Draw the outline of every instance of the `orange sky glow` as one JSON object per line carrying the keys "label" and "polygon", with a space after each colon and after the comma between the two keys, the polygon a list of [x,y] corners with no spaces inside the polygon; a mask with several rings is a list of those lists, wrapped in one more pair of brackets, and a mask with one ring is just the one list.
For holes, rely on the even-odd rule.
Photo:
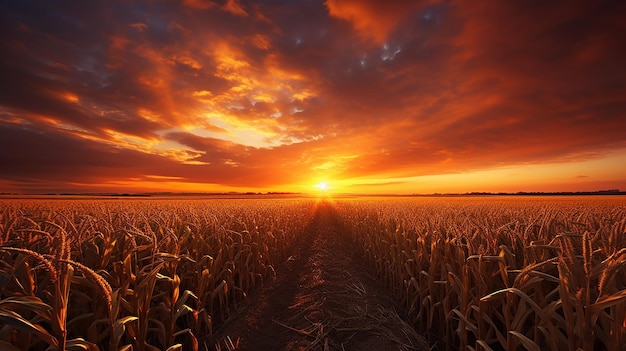
{"label": "orange sky glow", "polygon": [[0,193],[99,192],[268,192],[272,191],[392,194],[422,193],[626,190],[626,47],[624,43],[626,3],[615,1],[580,2],[440,1],[306,0],[200,0],[80,1],[52,2],[28,0],[4,3],[0,16],[0,76]]}

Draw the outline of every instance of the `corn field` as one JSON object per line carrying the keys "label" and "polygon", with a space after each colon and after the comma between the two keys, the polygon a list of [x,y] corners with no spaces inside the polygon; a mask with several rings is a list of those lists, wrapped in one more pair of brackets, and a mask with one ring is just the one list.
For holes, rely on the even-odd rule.
{"label": "corn field", "polygon": [[308,221],[311,206],[308,201],[282,200],[167,201],[151,200],[132,200],[121,203],[114,200],[91,200],[17,201],[0,202],[0,350],[191,350],[215,348],[235,349],[235,342],[231,340],[211,345],[213,329],[229,317],[250,292],[274,274],[274,267],[287,257],[293,244]]}
{"label": "corn field", "polygon": [[338,203],[339,211],[358,248],[373,271],[402,302],[407,316],[417,329],[426,332],[430,342],[442,350],[546,350],[557,351],[626,350],[626,205],[622,199],[600,200],[517,199],[507,200],[460,198],[456,199],[398,199],[345,201]]}
{"label": "corn field", "polygon": [[[266,284],[289,256],[313,217],[317,200],[302,199],[176,200],[141,199],[117,200],[0,200],[0,350],[176,350],[237,349],[237,340],[216,340],[212,333],[237,312],[249,294]],[[405,317],[438,350],[544,350],[557,351],[626,350],[626,204],[622,198],[363,198],[328,200],[344,231],[352,239],[354,250],[390,293],[400,301]]]}

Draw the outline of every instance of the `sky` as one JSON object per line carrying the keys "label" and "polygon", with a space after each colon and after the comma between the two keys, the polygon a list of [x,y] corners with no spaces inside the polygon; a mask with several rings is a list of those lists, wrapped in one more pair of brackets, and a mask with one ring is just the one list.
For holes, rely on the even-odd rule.
{"label": "sky", "polygon": [[626,190],[626,20],[626,1],[443,1],[299,0],[138,0],[76,1],[0,0],[0,192],[19,193],[75,192],[139,192],[314,191],[323,182],[328,191],[347,193],[408,193]]}

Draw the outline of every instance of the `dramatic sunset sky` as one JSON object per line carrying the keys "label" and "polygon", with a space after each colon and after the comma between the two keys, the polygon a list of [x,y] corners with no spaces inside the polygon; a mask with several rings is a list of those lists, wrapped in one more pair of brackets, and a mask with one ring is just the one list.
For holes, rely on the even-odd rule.
{"label": "dramatic sunset sky", "polygon": [[33,193],[55,192],[234,191],[312,191],[323,181],[331,191],[353,193],[420,193],[488,191],[586,191],[626,187],[626,1],[527,1],[203,0],[79,1],[3,0],[0,9],[0,192]]}

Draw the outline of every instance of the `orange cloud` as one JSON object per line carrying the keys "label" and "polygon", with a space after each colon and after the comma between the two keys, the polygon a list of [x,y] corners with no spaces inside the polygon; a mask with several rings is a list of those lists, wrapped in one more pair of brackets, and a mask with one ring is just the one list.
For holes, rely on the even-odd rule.
{"label": "orange cloud", "polygon": [[182,1],[184,5],[195,9],[206,10],[213,7],[217,6],[217,4],[210,0],[182,0]]}
{"label": "orange cloud", "polygon": [[349,21],[360,34],[364,38],[372,40],[380,45],[386,42],[390,34],[396,29],[399,24],[413,13],[417,9],[424,5],[419,1],[389,1],[385,2],[381,1],[345,0],[326,0],[325,4],[327,7],[330,15],[342,19]]}
{"label": "orange cloud", "polygon": [[[91,4],[89,11],[77,6],[10,3],[0,15],[6,38],[0,44],[0,162],[0,192],[6,188],[37,192],[43,189],[131,189],[134,183],[137,189],[253,189],[292,190],[321,181],[347,189],[404,192],[474,189],[485,186],[524,190],[558,188],[621,187],[624,182],[624,155],[626,56],[621,40],[623,24],[614,5],[506,2],[366,1],[336,0],[276,4],[264,1],[187,1],[131,6],[120,0]],[[541,185],[531,174],[541,174]]]}
{"label": "orange cloud", "polygon": [[228,12],[234,15],[246,17],[248,16],[248,14],[244,9],[239,2],[239,0],[227,0],[227,1],[222,8],[227,12]]}

